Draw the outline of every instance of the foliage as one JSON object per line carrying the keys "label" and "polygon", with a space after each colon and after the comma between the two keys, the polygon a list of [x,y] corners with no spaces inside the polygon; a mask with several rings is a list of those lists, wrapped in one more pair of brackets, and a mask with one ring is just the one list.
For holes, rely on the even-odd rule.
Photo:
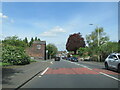
{"label": "foliage", "polygon": [[66,45],[66,49],[69,51],[74,51],[74,54],[76,54],[77,49],[79,49],[81,47],[85,47],[85,43],[84,39],[80,33],[75,33],[71,35],[70,35],[67,41]]}
{"label": "foliage", "polygon": [[6,63],[0,62],[0,66],[4,66],[13,65],[10,63]]}
{"label": "foliage", "polygon": [[2,41],[2,62],[5,63],[10,63],[14,65],[17,65],[26,64],[30,63],[30,59],[28,55],[25,53],[25,49],[27,46],[27,42],[28,42],[26,37],[24,40],[19,39],[17,36],[13,36],[11,37],[7,37],[3,40]]}
{"label": "foliage", "polygon": [[[102,28],[96,28],[91,34],[87,35],[86,34],[86,39],[88,46],[88,50],[85,52],[88,52],[88,55],[91,56],[92,60],[94,60],[99,61],[97,60],[103,61],[105,59],[106,55],[108,55],[107,51],[111,50],[111,48],[108,48],[104,45],[108,45],[107,46],[109,45],[108,41],[109,43],[109,38],[104,31],[104,29]],[[98,45],[98,40],[99,38],[99,43]],[[106,52],[104,51],[107,49],[108,49]],[[98,33],[99,33],[99,37],[98,38]],[[100,59],[98,59],[99,56]]]}
{"label": "foliage", "polygon": [[30,43],[29,41],[29,46],[31,46],[32,45],[34,40],[32,36]]}
{"label": "foliage", "polygon": [[99,53],[101,56],[101,60],[104,61],[107,56],[111,53],[115,53],[116,52],[117,53],[119,49],[118,50],[119,44],[118,42],[108,42],[106,43],[99,48]]}
{"label": "foliage", "polygon": [[35,39],[32,37],[29,43],[29,48],[33,43],[35,41],[41,41],[39,38],[35,37]]}
{"label": "foliage", "polygon": [[72,57],[74,57],[78,58],[80,56],[78,55],[72,55]]}
{"label": "foliage", "polygon": [[21,47],[12,46],[8,45],[3,45],[2,50],[2,62],[6,63],[10,63],[14,65],[20,65],[29,64],[30,63],[30,59],[28,55],[26,54],[24,49]]}
{"label": "foliage", "polygon": [[30,59],[30,62],[36,62],[36,60],[32,59]]}
{"label": "foliage", "polygon": [[27,46],[25,42],[24,42],[16,36],[11,36],[13,37],[6,37],[2,42],[2,44],[6,45],[10,45],[13,46],[26,48]]}
{"label": "foliage", "polygon": [[25,42],[28,47],[28,40],[26,36],[25,39],[22,41]]}
{"label": "foliage", "polygon": [[95,31],[93,31],[90,35],[86,35],[86,38],[88,46],[91,47],[98,46],[98,29],[99,31],[99,45],[103,45],[105,43],[109,41],[109,37],[105,35],[107,34],[105,33],[103,28],[96,28]]}
{"label": "foliage", "polygon": [[48,51],[48,58],[50,58],[50,56],[53,57],[57,54],[58,50],[56,46],[53,44],[48,44],[46,48]]}

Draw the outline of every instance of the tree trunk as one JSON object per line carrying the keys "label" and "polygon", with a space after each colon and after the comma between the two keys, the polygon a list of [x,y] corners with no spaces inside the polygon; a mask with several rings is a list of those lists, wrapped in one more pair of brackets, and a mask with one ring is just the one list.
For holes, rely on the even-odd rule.
{"label": "tree trunk", "polygon": [[74,50],[74,54],[76,55],[77,50]]}

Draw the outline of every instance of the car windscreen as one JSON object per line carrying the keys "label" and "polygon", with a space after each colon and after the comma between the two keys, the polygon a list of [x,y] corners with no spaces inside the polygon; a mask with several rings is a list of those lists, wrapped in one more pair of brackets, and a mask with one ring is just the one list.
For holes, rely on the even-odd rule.
{"label": "car windscreen", "polygon": [[118,56],[120,60],[120,55],[118,55]]}

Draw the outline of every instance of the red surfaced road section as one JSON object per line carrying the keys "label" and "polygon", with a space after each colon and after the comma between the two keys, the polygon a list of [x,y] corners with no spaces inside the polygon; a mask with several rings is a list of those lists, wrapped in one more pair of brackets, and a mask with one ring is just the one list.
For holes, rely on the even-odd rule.
{"label": "red surfaced road section", "polygon": [[118,73],[111,71],[102,69],[98,69],[94,68],[93,70],[97,72],[102,72],[106,74],[116,75],[120,75]]}
{"label": "red surfaced road section", "polygon": [[96,72],[92,70],[90,70],[86,68],[59,68],[55,69],[49,68],[47,72],[44,74],[101,74],[97,72]]}
{"label": "red surfaced road section", "polygon": [[98,72],[101,72],[107,74],[116,75],[120,75],[118,73],[107,70],[101,69],[97,69],[95,68],[91,70],[87,68],[57,68],[55,69],[49,68],[45,74],[101,74]]}

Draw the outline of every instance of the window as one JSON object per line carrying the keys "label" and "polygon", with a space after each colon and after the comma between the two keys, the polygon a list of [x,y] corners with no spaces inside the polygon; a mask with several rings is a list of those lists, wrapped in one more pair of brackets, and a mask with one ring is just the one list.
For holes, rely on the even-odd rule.
{"label": "window", "polygon": [[118,57],[115,55],[113,55],[113,59],[116,59]]}
{"label": "window", "polygon": [[111,55],[107,58],[114,59],[118,57],[115,55]]}
{"label": "window", "polygon": [[111,54],[108,58],[112,59],[113,57]]}
{"label": "window", "polygon": [[41,45],[37,45],[37,49],[41,49]]}
{"label": "window", "polygon": [[118,55],[118,56],[120,60],[120,55]]}

